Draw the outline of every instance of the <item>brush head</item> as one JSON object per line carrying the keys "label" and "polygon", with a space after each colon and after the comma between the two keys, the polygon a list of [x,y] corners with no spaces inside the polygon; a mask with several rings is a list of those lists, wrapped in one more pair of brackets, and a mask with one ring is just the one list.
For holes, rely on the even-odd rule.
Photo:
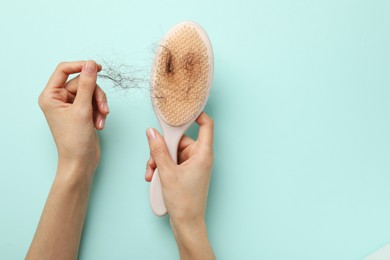
{"label": "brush head", "polygon": [[155,110],[166,123],[173,126],[181,126],[188,122],[199,114],[203,110],[209,94],[213,76],[213,55],[211,45],[207,35],[203,29],[198,25],[191,22],[184,22],[171,29],[162,40],[157,51],[151,75],[151,98]]}

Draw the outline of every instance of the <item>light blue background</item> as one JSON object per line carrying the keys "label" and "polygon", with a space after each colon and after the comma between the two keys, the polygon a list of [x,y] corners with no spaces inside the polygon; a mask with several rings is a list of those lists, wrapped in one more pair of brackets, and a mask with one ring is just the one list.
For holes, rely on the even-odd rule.
{"label": "light blue background", "polygon": [[[37,98],[58,62],[66,60],[95,59],[99,61],[106,59],[148,68],[153,55],[153,47],[170,27],[184,20],[195,20],[204,27],[212,40],[215,54],[215,81],[206,111],[215,119],[215,164],[210,191],[207,220],[211,242],[219,259],[311,259],[360,259],[390,241],[390,49],[390,2],[385,0],[363,1],[344,0],[194,1],[8,1],[0,4],[1,143],[0,159],[0,259],[20,259],[24,257],[35,230],[56,170],[56,149],[45,120],[37,104]],[[158,127],[148,96],[148,90],[116,91],[102,83],[102,87],[107,91],[111,110],[105,130],[101,132],[102,159],[95,178],[80,251],[80,259],[177,259],[178,255],[167,218],[158,218],[153,215],[148,204],[148,184],[143,180],[148,151],[144,130],[149,126]]]}

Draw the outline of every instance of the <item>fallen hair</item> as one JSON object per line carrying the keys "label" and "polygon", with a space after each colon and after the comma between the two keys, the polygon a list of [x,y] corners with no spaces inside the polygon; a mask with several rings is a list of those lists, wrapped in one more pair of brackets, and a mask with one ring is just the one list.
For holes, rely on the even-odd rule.
{"label": "fallen hair", "polygon": [[[154,90],[150,89],[152,97],[161,100],[166,100],[170,98],[161,90],[168,89],[174,91],[178,94],[175,98],[177,100],[192,102],[198,99],[198,97],[189,95],[190,90],[199,78],[199,74],[207,62],[207,57],[194,50],[191,50],[181,57],[167,46],[163,45],[157,45],[153,52],[157,53],[160,50],[161,60],[163,61],[163,65],[157,67],[157,73],[162,76],[163,82]],[[116,64],[113,62],[102,59],[103,69],[98,74],[98,78],[110,81],[114,89],[126,90],[135,89],[141,89],[148,88],[149,80],[149,70],[125,64]],[[182,79],[184,75],[187,82],[181,86],[178,86],[178,82]]]}
{"label": "fallen hair", "polygon": [[112,62],[108,62],[105,60],[103,60],[103,67],[102,71],[98,73],[98,78],[111,81],[113,84],[113,88],[126,90],[133,89],[141,89],[148,82],[148,78],[146,76],[145,70],[141,68],[136,68],[132,66],[125,64],[116,65]]}
{"label": "fallen hair", "polygon": [[[163,64],[156,64],[157,68],[156,67],[157,72],[160,76],[160,82],[156,82],[157,86],[155,89],[151,90],[154,98],[166,100],[170,98],[164,94],[165,90],[169,90],[175,92],[175,100],[179,100],[181,101],[186,100],[191,103],[199,98],[190,94],[190,90],[199,79],[199,73],[201,73],[207,61],[207,56],[200,54],[198,51],[190,50],[185,54],[180,57],[178,53],[176,53],[167,46],[165,45],[160,45],[160,59]],[[183,76],[185,79],[185,84],[183,84]]]}

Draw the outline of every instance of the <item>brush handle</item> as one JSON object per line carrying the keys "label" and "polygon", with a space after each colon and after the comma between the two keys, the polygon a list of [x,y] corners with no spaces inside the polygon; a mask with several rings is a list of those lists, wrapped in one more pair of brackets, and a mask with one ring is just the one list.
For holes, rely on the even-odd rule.
{"label": "brush handle", "polygon": [[390,259],[390,244],[388,244],[377,251],[371,254],[365,258],[363,259],[366,260],[383,260]]}
{"label": "brush handle", "polygon": [[[161,183],[159,174],[158,169],[156,169],[152,178],[150,188],[150,201],[151,207],[154,213],[158,216],[163,216],[168,213],[164,202]],[[177,155],[178,145],[184,133],[185,129],[180,127],[178,128],[172,129],[169,127],[163,127],[164,139],[169,152],[172,159],[177,164]]]}
{"label": "brush handle", "polygon": [[163,216],[168,213],[163,199],[162,191],[162,187],[159,175],[158,169],[157,168],[154,172],[151,182],[150,189],[150,202],[152,210],[157,216]]}

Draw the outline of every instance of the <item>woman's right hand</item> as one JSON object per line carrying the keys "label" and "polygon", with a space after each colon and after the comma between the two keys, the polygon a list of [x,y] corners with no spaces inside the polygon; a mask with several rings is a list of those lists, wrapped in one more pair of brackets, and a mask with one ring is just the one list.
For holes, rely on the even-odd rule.
{"label": "woman's right hand", "polygon": [[200,127],[198,136],[198,140],[194,141],[189,136],[183,136],[179,144],[178,155],[178,164],[174,163],[170,156],[164,140],[157,130],[150,128],[146,132],[149,144],[151,158],[147,161],[145,180],[151,182],[154,171],[158,166],[162,188],[164,201],[170,216],[171,224],[179,249],[181,259],[213,259],[215,258],[210,245],[208,241],[205,220],[205,216],[208,192],[213,162],[213,132],[214,124],[212,119],[202,112],[196,121]]}
{"label": "woman's right hand", "polygon": [[[73,62],[63,62],[59,64],[41,94],[38,101],[41,108],[44,113],[57,147],[59,159],[59,167],[67,169],[71,167],[79,169],[83,169],[85,173],[83,176],[75,176],[76,178],[85,176],[92,177],[100,159],[100,147],[98,135],[95,130],[101,130],[104,128],[105,120],[109,112],[106,95],[102,89],[96,84],[97,73],[103,68],[94,61],[77,61]],[[69,76],[78,73],[80,74],[67,82]]]}

